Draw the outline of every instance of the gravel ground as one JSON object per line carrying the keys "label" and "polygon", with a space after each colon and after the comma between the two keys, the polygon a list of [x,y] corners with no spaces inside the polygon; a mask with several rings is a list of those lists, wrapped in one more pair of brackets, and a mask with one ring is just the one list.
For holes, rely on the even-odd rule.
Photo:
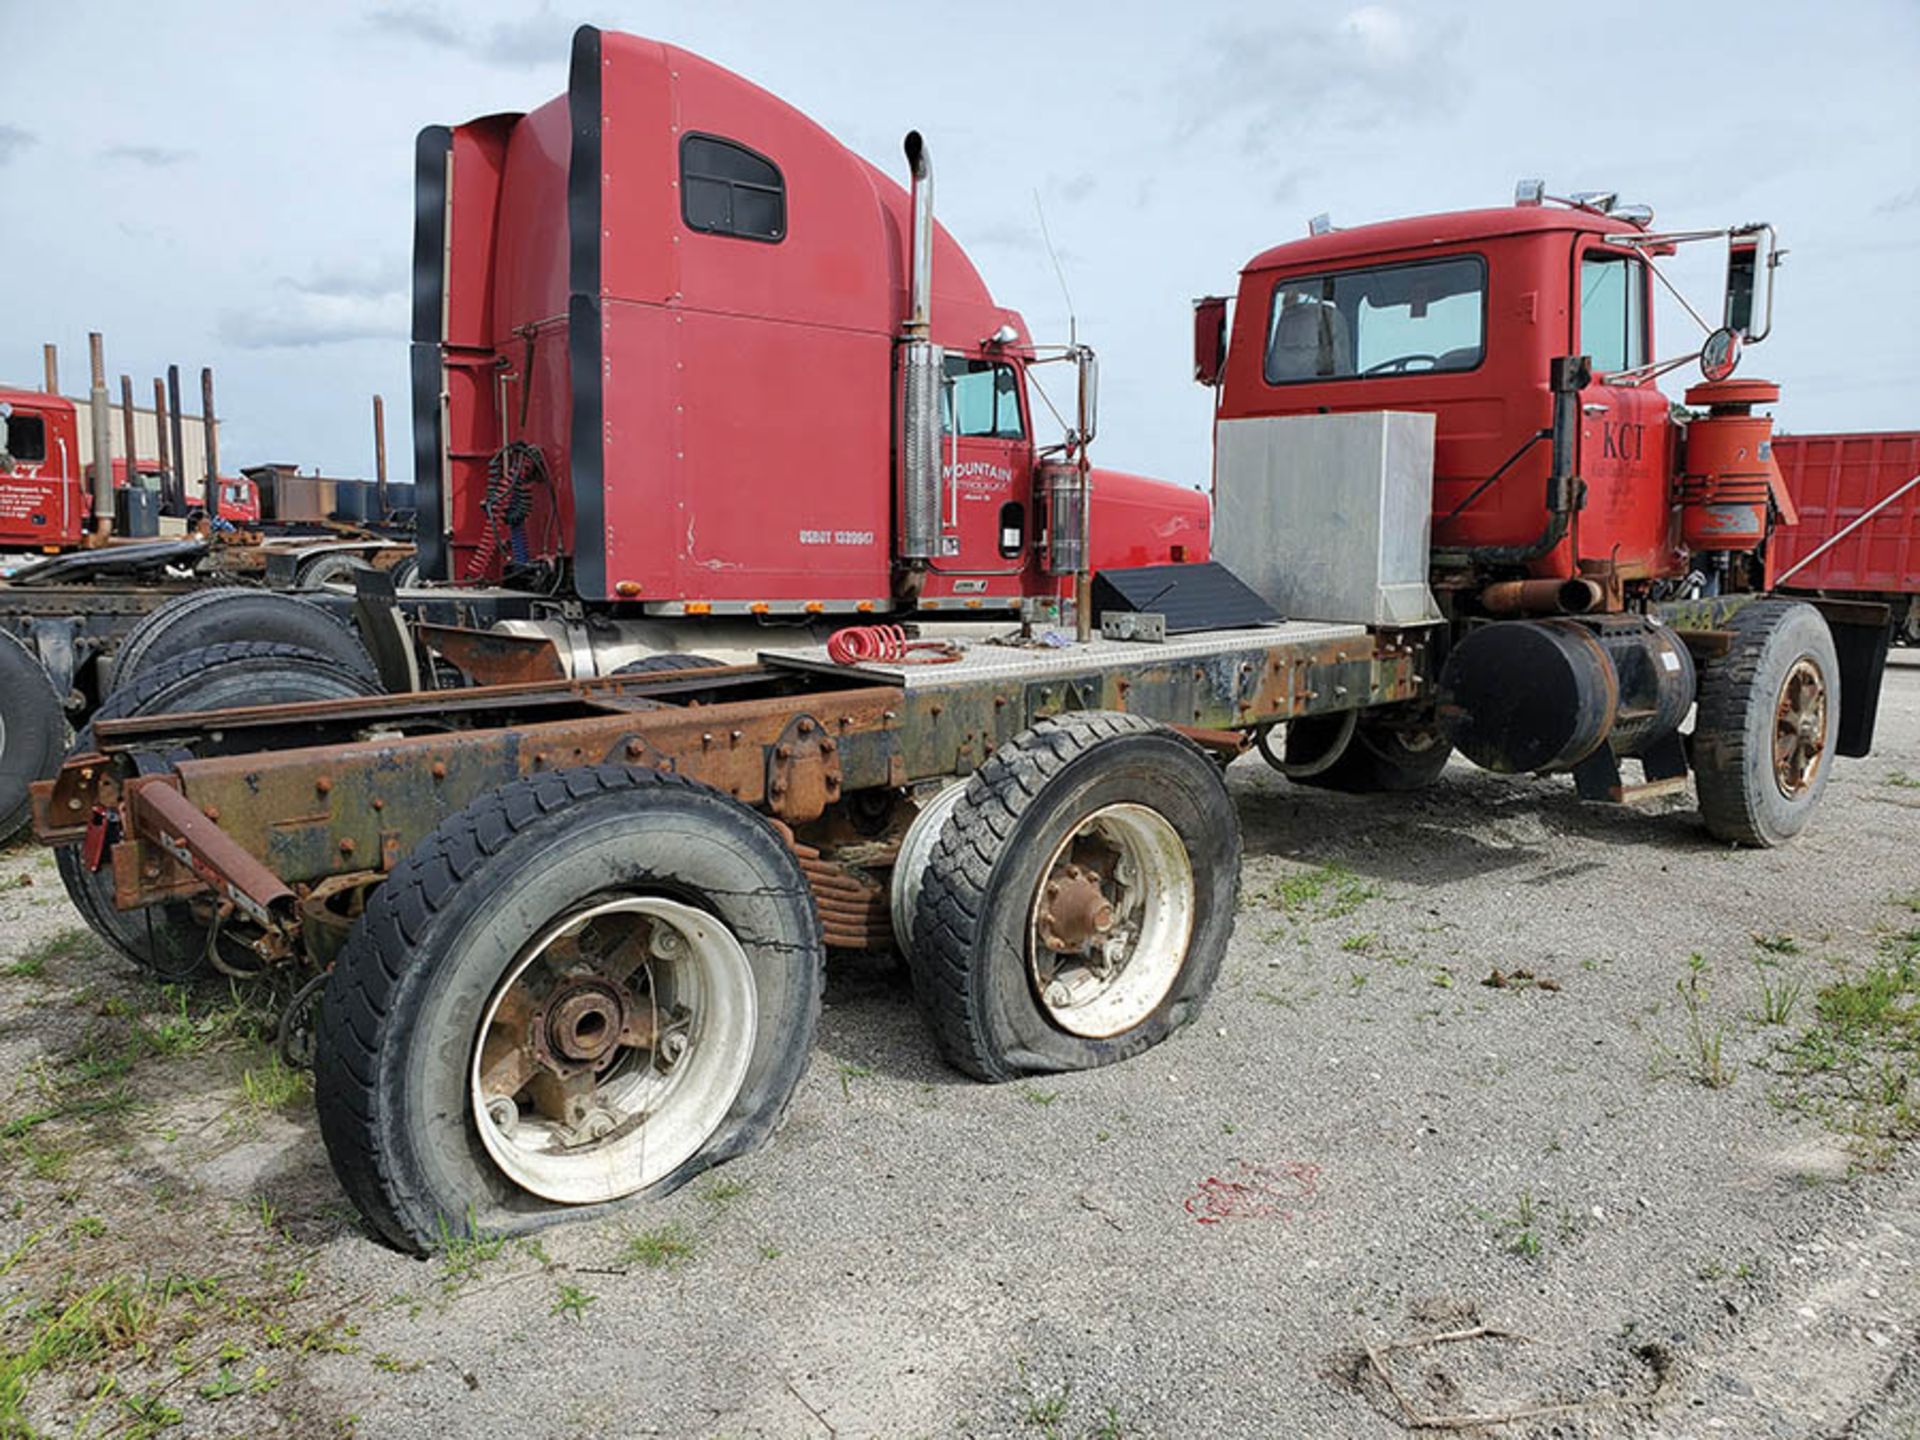
{"label": "gravel ground", "polygon": [[1517,1416],[1485,1434],[1556,1436],[1920,1436],[1920,1218],[1913,966],[1920,932],[1920,665],[1907,655],[1889,671],[1877,755],[1840,765],[1815,829],[1784,851],[1736,854],[1708,842],[1683,803],[1631,814],[1580,806],[1566,781],[1501,781],[1456,763],[1430,793],[1382,803],[1291,789],[1251,760],[1232,769],[1249,851],[1241,917],[1217,994],[1201,1024],[1131,1066],[1022,1085],[981,1088],[941,1067],[891,964],[860,960],[834,968],[818,1052],[779,1141],[664,1202],[551,1230],[537,1244],[469,1245],[431,1263],[399,1258],[363,1236],[333,1186],[299,1082],[267,1059],[256,1010],[218,990],[165,994],[92,950],[40,852],[0,856],[0,1065],[14,1080],[0,1122],[0,1434],[13,1376],[25,1376],[24,1419],[49,1433],[427,1436],[1397,1436],[1411,1416]]}

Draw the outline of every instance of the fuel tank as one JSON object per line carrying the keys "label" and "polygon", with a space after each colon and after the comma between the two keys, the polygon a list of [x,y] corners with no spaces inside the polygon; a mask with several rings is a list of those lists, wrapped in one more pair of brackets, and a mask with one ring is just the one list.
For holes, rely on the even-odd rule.
{"label": "fuel tank", "polygon": [[1447,737],[1471,762],[1498,773],[1539,773],[1571,770],[1606,744],[1618,755],[1639,755],[1678,729],[1694,699],[1696,679],[1690,653],[1668,627],[1642,616],[1610,615],[1492,622],[1470,631],[1449,653],[1439,681],[1438,716]]}

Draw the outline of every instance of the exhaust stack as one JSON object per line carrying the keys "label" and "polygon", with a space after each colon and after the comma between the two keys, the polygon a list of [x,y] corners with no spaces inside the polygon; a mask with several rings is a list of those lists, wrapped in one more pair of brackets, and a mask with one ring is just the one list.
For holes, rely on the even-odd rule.
{"label": "exhaust stack", "polygon": [[930,154],[919,132],[906,135],[904,149],[910,172],[912,224],[908,312],[900,345],[902,408],[898,437],[902,519],[901,556],[911,562],[923,562],[938,555],[941,537],[940,401],[944,375],[944,353],[930,341],[930,298],[933,240],[933,193]]}
{"label": "exhaust stack", "polygon": [[92,488],[94,507],[94,531],[102,537],[112,534],[115,511],[111,464],[113,451],[108,393],[106,385],[102,335],[98,332],[89,332],[89,355],[91,375],[90,403],[93,464]]}
{"label": "exhaust stack", "polygon": [[171,498],[176,483],[170,441],[167,400],[164,382],[158,377],[154,377],[153,386],[157,457],[160,474],[160,500],[162,513],[171,514]]}
{"label": "exhaust stack", "polygon": [[180,388],[180,374],[178,365],[169,365],[167,374],[169,423],[171,431],[173,460],[172,494],[163,504],[164,513],[177,517],[186,515],[186,462]]}
{"label": "exhaust stack", "polygon": [[909,308],[905,331],[910,339],[928,339],[933,241],[933,183],[930,154],[919,131],[910,131],[905,138],[904,149],[911,177],[911,213],[912,221]]}
{"label": "exhaust stack", "polygon": [[219,489],[217,435],[214,406],[213,373],[210,367],[203,367],[201,377],[205,447],[206,477],[202,506],[210,514],[217,514]]}
{"label": "exhaust stack", "polygon": [[55,395],[59,394],[58,361],[58,347],[52,343],[44,343],[43,348],[43,389],[45,393]]}
{"label": "exhaust stack", "polygon": [[390,517],[383,396],[376,394],[372,398],[376,469],[376,521],[383,522]]}

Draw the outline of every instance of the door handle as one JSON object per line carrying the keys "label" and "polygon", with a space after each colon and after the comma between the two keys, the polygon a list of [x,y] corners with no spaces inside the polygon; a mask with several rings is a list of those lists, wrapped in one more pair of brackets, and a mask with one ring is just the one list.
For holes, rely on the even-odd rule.
{"label": "door handle", "polygon": [[1608,413],[1610,409],[1610,405],[1589,402],[1582,405],[1582,413],[1589,416],[1595,416]]}

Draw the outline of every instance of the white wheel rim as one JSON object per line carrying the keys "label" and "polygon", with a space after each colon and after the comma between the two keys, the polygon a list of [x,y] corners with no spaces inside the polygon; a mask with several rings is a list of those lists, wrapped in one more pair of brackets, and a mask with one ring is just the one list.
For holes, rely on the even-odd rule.
{"label": "white wheel rim", "polygon": [[[1192,934],[1196,905],[1192,863],[1184,842],[1166,816],[1144,805],[1125,803],[1107,806],[1086,817],[1061,841],[1042,870],[1028,920],[1028,967],[1036,998],[1048,1020],[1071,1034],[1108,1039],[1139,1026],[1162,1004],[1184,965]],[[1088,926],[1059,931],[1052,886],[1078,886],[1090,902],[1089,882],[1096,884],[1110,924],[1089,934],[1081,947],[1064,949]]]}
{"label": "white wheel rim", "polygon": [[[558,1204],[593,1204],[618,1198],[654,1184],[693,1156],[722,1125],[742,1090],[757,1030],[757,1001],[750,962],[736,937],[711,914],[659,897],[631,896],[592,905],[561,918],[524,947],[488,1002],[471,1046],[469,1102],[482,1144],[501,1172],[523,1189]],[[604,1060],[586,1061],[577,1047],[602,1041],[611,1027],[619,1036],[650,1035],[652,1046],[610,1039]],[[580,941],[600,921],[590,940],[616,939],[602,956],[583,951]]]}

